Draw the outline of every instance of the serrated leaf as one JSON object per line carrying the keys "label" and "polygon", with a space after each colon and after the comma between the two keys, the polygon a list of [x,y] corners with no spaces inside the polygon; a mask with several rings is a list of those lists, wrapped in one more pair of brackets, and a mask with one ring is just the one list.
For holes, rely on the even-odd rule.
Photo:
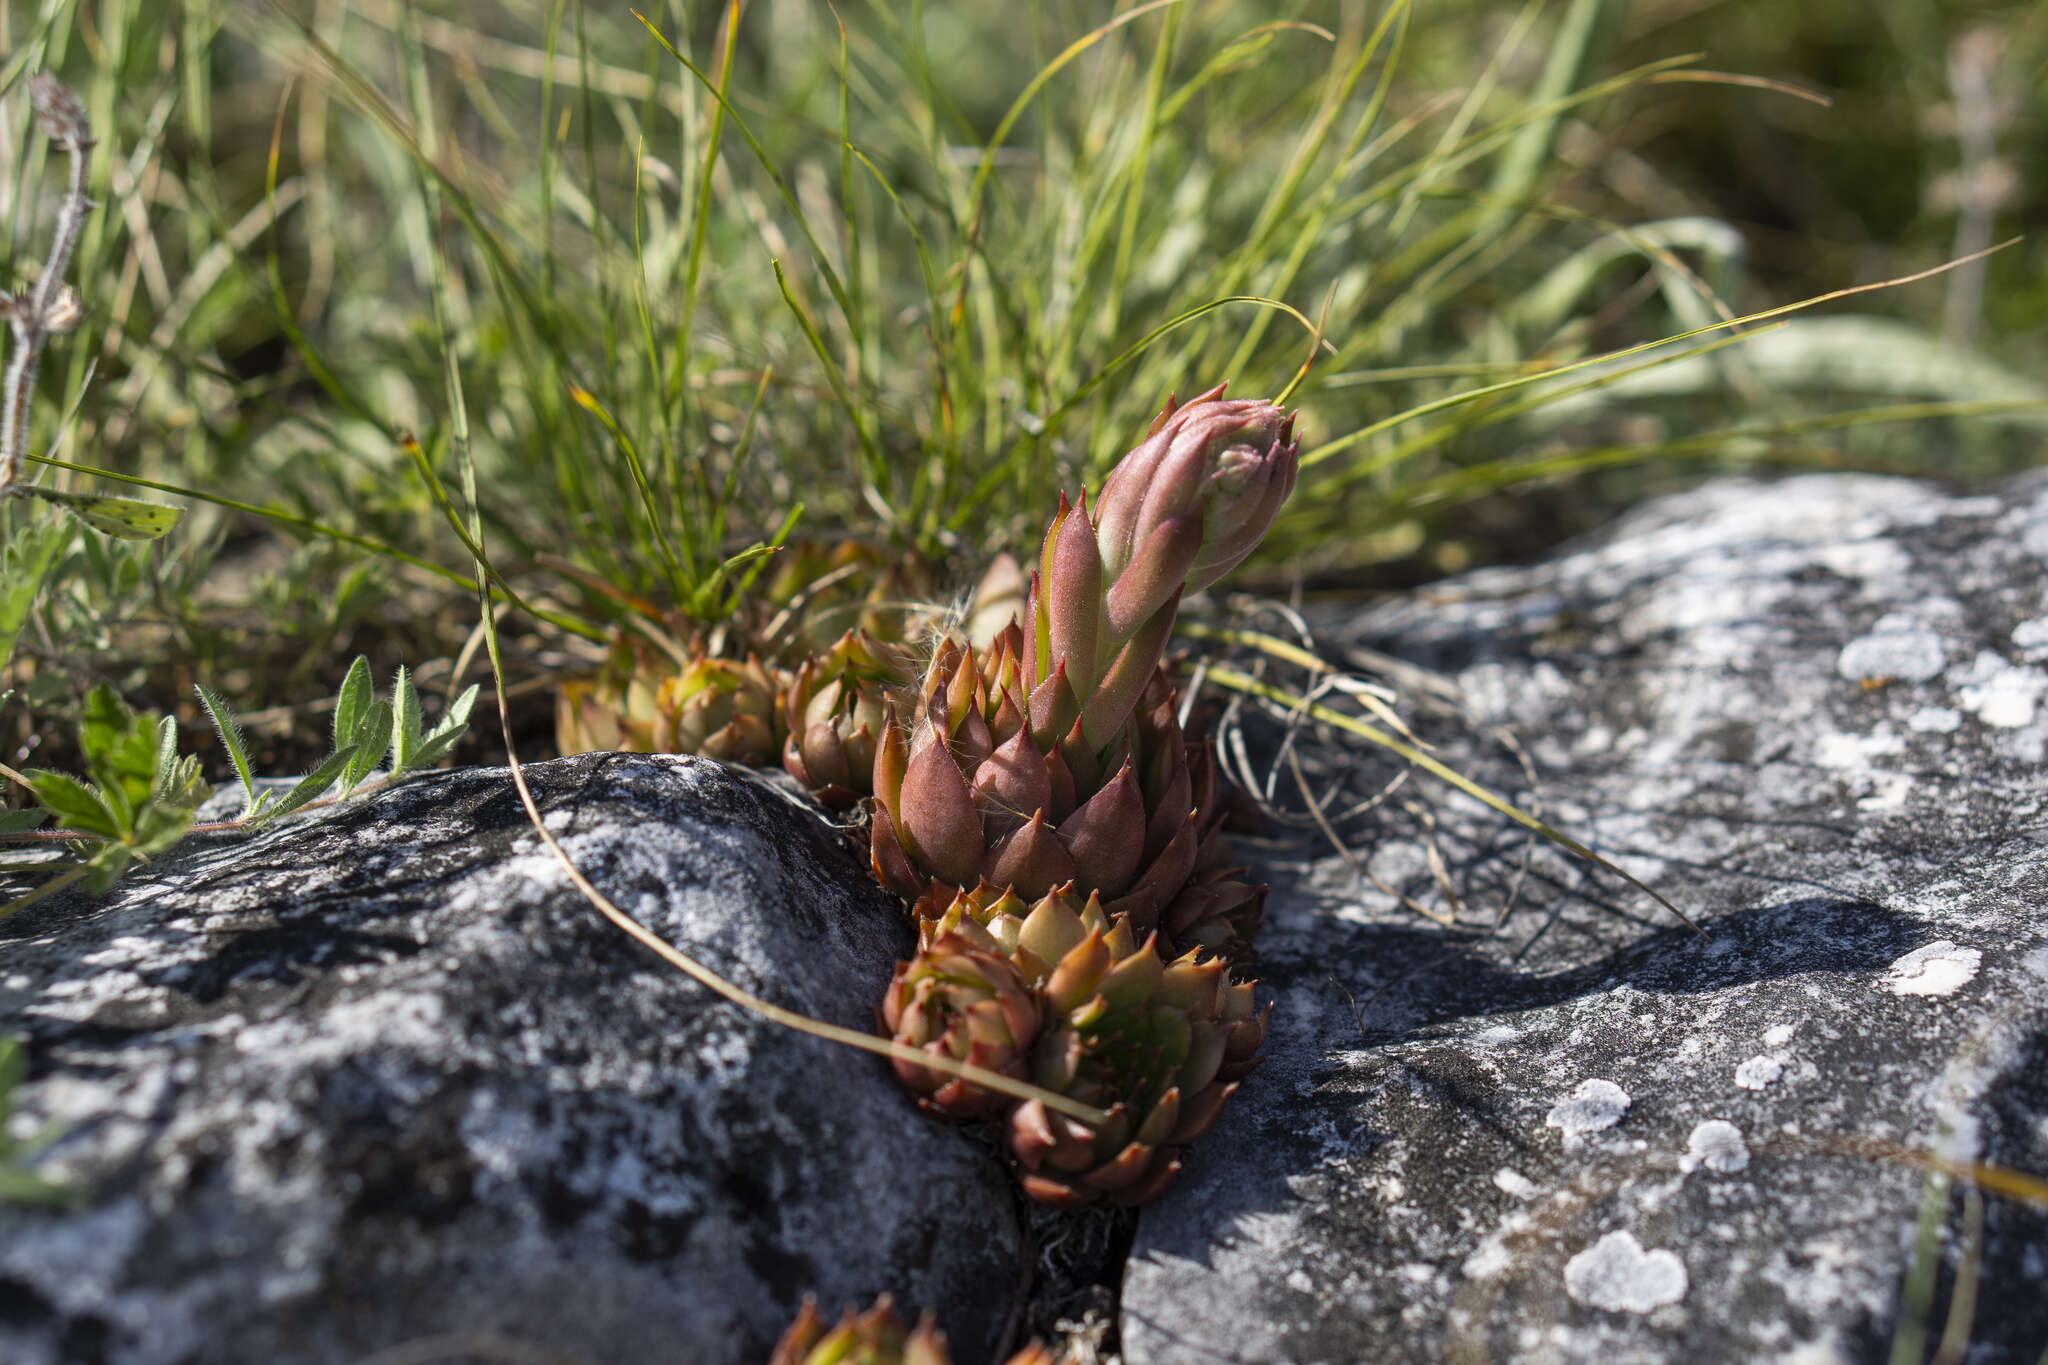
{"label": "serrated leaf", "polygon": [[79,734],[86,771],[98,785],[107,805],[125,829],[131,826],[137,809],[149,798],[155,786],[160,736],[156,717],[135,714],[111,687],[101,683],[89,693],[82,711]]}
{"label": "serrated leaf", "polygon": [[374,690],[367,656],[359,655],[352,662],[338,691],[333,726],[333,743],[336,750],[360,743],[358,730],[374,699]]}
{"label": "serrated leaf", "polygon": [[372,700],[358,726],[356,747],[341,776],[341,792],[345,796],[364,780],[383,760],[391,743],[394,721],[391,705],[381,700]]}
{"label": "serrated leaf", "polygon": [[246,795],[245,815],[254,808],[257,798],[257,790],[244,736],[230,704],[222,697],[203,685],[196,685],[196,690],[230,759]]}
{"label": "serrated leaf", "polygon": [[395,777],[414,767],[413,759],[422,738],[419,696],[405,668],[401,665],[395,678],[392,705],[394,715],[392,772]]}
{"label": "serrated leaf", "polygon": [[326,793],[343,774],[356,752],[354,745],[332,753],[310,773],[295,784],[270,812],[271,818],[280,818],[305,806]]}
{"label": "serrated leaf", "polygon": [[51,814],[50,810],[38,808],[26,808],[15,811],[0,812],[0,833],[18,833],[33,830],[45,823]]}
{"label": "serrated leaf", "polygon": [[144,541],[158,539],[174,528],[187,509],[181,506],[113,496],[77,493],[29,486],[23,492],[62,508],[92,529],[119,540]]}
{"label": "serrated leaf", "polygon": [[24,774],[42,805],[57,815],[62,826],[111,839],[123,838],[128,826],[98,788],[65,774],[49,770],[33,769]]}

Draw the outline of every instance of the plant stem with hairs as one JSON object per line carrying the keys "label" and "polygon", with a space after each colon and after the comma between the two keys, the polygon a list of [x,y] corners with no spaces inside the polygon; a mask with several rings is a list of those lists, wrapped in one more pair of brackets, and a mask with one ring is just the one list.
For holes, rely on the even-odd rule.
{"label": "plant stem with hairs", "polygon": [[27,447],[33,386],[40,353],[49,337],[70,331],[81,320],[82,308],[77,291],[63,282],[93,202],[85,192],[90,152],[95,144],[84,106],[76,94],[45,72],[37,74],[31,83],[31,102],[39,127],[71,160],[70,184],[60,205],[51,250],[35,286],[10,295],[0,295],[0,308],[12,331],[14,343],[0,387],[0,493],[14,492]]}

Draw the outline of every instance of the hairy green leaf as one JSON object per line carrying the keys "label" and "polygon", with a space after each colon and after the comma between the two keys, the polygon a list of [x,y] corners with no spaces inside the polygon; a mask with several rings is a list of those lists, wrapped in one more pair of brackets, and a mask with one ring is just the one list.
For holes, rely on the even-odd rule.
{"label": "hairy green leaf", "polygon": [[363,736],[358,732],[374,699],[374,691],[369,663],[365,656],[358,654],[351,664],[338,692],[333,724],[333,742],[336,750],[349,746],[358,746]]}
{"label": "hairy green leaf", "polygon": [[196,690],[232,763],[246,795],[245,815],[254,808],[257,798],[257,789],[244,736],[231,706],[225,699],[204,685],[197,685]]}
{"label": "hairy green leaf", "polygon": [[415,756],[422,739],[422,720],[418,693],[405,668],[400,666],[395,680],[392,703],[393,725],[392,774],[394,778],[415,767]]}
{"label": "hairy green leaf", "polygon": [[65,774],[49,770],[33,769],[24,774],[42,805],[57,815],[62,826],[109,839],[122,839],[130,826],[108,801],[101,789]]}
{"label": "hairy green leaf", "polygon": [[394,716],[390,703],[374,698],[369,704],[357,725],[353,751],[340,776],[341,793],[345,796],[352,791],[383,761],[390,747],[394,726]]}
{"label": "hairy green leaf", "polygon": [[342,776],[357,752],[351,744],[332,753],[313,770],[293,786],[289,791],[268,813],[271,818],[279,818],[300,809],[325,794]]}

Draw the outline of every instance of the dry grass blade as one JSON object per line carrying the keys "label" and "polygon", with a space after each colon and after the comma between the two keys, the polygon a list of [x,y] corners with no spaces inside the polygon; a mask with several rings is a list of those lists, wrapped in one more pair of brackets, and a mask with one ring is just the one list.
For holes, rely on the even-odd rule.
{"label": "dry grass blade", "polygon": [[1697,924],[1654,888],[1578,841],[1529,814],[1419,748],[1382,729],[1226,666],[1211,664],[1207,676],[1223,686],[1289,709],[1302,707],[1309,716],[1377,744],[1420,767],[1510,819],[1599,868],[1620,877],[1648,895],[1696,933],[1704,934]]}

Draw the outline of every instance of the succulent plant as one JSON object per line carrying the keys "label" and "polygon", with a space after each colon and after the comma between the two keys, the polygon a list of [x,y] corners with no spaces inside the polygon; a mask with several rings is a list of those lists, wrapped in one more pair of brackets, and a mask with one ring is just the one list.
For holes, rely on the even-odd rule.
{"label": "succulent plant", "polygon": [[[927,1052],[1017,1077],[1025,1074],[1030,1046],[1039,1030],[1039,1008],[1022,976],[1006,955],[956,934],[940,934],[909,961],[899,964],[884,1001],[883,1022],[897,1041]],[[992,1118],[1015,1101],[947,1073],[899,1060],[893,1063],[899,1077],[927,1109],[958,1120]]]}
{"label": "succulent plant", "polygon": [[[1182,593],[1230,569],[1257,543],[1292,485],[1297,456],[1290,417],[1271,403],[1221,401],[1218,389],[1185,406],[1169,405],[1143,443],[1110,475],[1098,513],[1062,501],[1029,582],[1022,615],[979,651],[951,639],[941,644],[901,724],[892,710],[876,759],[872,861],[882,882],[912,901],[989,882],[1034,899],[1069,881],[1082,894],[1099,893],[1110,917],[1130,917],[1135,933],[1148,933],[1197,870],[1215,863],[1221,810],[1206,746],[1189,746],[1176,717],[1173,692],[1158,664]],[[1193,909],[1175,918],[1201,922]]]}
{"label": "succulent plant", "polygon": [[838,1324],[828,1329],[816,1309],[815,1301],[807,1297],[798,1315],[776,1345],[767,1365],[952,1365],[945,1341],[929,1311],[922,1315],[916,1327],[907,1333],[893,1310],[893,1299],[883,1294],[865,1314],[847,1308]]}
{"label": "succulent plant", "polygon": [[830,808],[844,810],[871,792],[875,757],[885,722],[884,698],[889,690],[914,680],[913,663],[905,652],[860,632],[849,631],[828,650],[803,660],[783,694],[783,720],[787,735],[781,755],[785,769]]}
{"label": "succulent plant", "polygon": [[621,637],[615,641],[597,677],[566,682],[558,688],[556,700],[556,744],[563,754],[618,751],[651,752],[656,711],[655,698],[662,678],[674,666],[650,643],[638,637]]}
{"label": "succulent plant", "polygon": [[1039,1201],[1062,1206],[1141,1204],[1157,1196],[1179,1171],[1181,1151],[1213,1123],[1241,1077],[1257,1065],[1267,1017],[1255,1007],[1252,982],[1232,982],[1225,962],[1196,951],[1163,961],[1155,939],[1122,956],[1103,929],[1095,926],[1064,951],[1038,990],[1046,1019],[1032,1052],[1031,1082],[1108,1112],[1102,1125],[1088,1124],[1031,1099],[1010,1111],[1008,1138],[1026,1192]]}
{"label": "succulent plant", "polygon": [[1099,899],[1062,888],[1031,901],[984,883],[943,903],[933,896],[918,905],[921,934],[948,953],[1005,959],[1032,988],[1042,1016],[1026,1080],[1110,1113],[1099,1129],[1058,1113],[1036,1100],[1011,1106],[1008,1136],[1028,1194],[1053,1204],[1141,1203],[1155,1196],[1177,1172],[1179,1152],[1211,1123],[1238,1080],[1256,1066],[1268,1014],[1255,1008],[1253,982],[1232,982],[1225,962],[1197,949],[1166,961],[1156,937],[1137,943],[1128,920],[1107,917]]}
{"label": "succulent plant", "polygon": [[900,641],[911,635],[911,604],[929,599],[937,588],[931,563],[918,555],[854,539],[831,540],[794,538],[783,545],[762,588],[761,599],[779,622],[776,639],[795,642],[799,649],[822,650],[849,629],[878,640]]}
{"label": "succulent plant", "polygon": [[732,763],[764,767],[779,759],[783,736],[780,676],[751,655],[743,662],[701,654],[658,686],[651,739],[656,752],[696,754]]}
{"label": "succulent plant", "polygon": [[[951,1365],[951,1355],[930,1311],[922,1314],[915,1328],[906,1332],[895,1313],[891,1296],[884,1294],[864,1314],[846,1308],[839,1323],[829,1330],[816,1310],[815,1300],[807,1297],[797,1317],[778,1342],[767,1365]],[[1056,1365],[1054,1353],[1035,1342],[1009,1358],[1005,1365]]]}
{"label": "succulent plant", "polygon": [[1118,579],[1132,563],[1151,552],[1156,539],[1187,516],[1200,517],[1200,543],[1183,575],[1189,592],[1204,589],[1242,562],[1260,542],[1294,486],[1298,464],[1292,414],[1262,400],[1225,400],[1221,384],[1181,406],[1172,397],[1149,429],[1146,440],[1124,457],[1105,481],[1095,522],[1104,578]]}

